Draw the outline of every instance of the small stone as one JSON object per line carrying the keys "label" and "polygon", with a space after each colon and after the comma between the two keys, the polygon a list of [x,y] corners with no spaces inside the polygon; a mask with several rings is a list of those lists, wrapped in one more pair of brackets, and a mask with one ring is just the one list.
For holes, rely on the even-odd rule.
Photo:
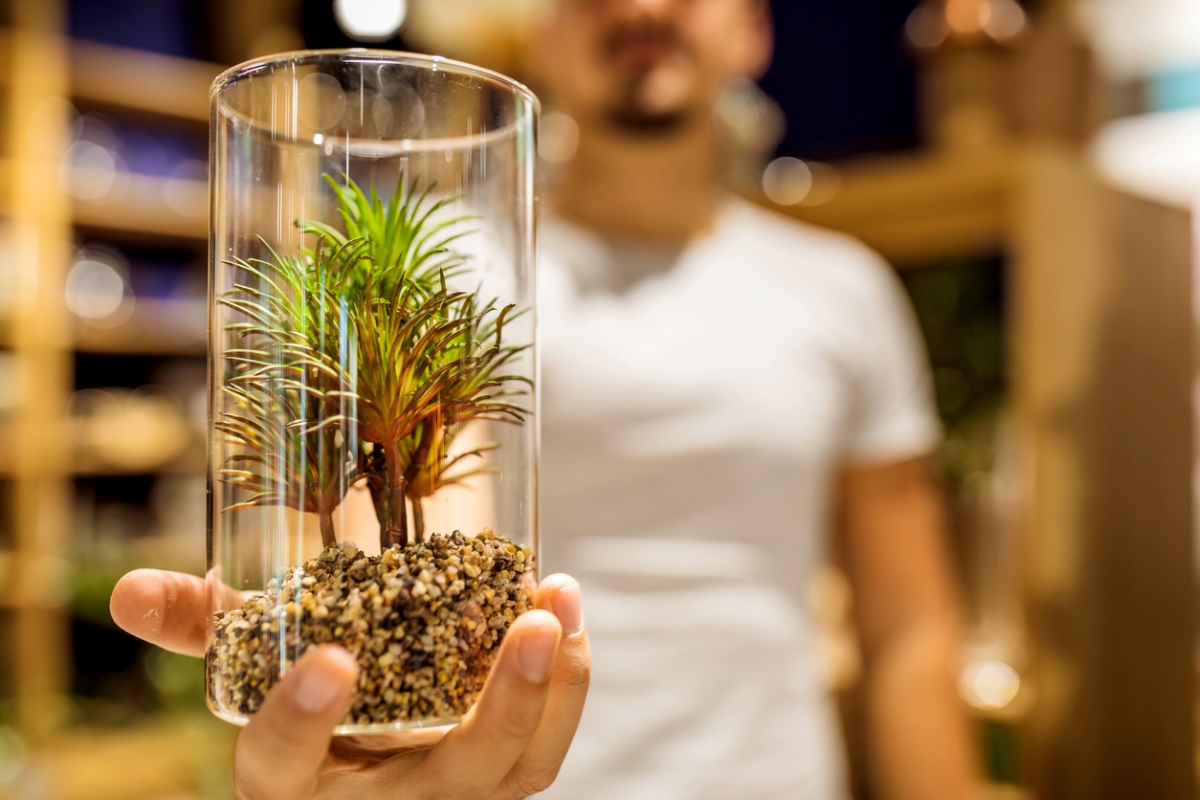
{"label": "small stone", "polygon": [[344,723],[357,725],[451,719],[463,715],[478,696],[509,625],[516,616],[532,607],[535,585],[532,574],[533,552],[489,531],[467,538],[457,531],[449,536],[432,535],[427,542],[389,549],[369,558],[350,541],[324,549],[317,557],[269,585],[267,593],[247,598],[242,608],[214,613],[215,632],[210,664],[216,672],[219,700],[228,711],[245,716],[256,712],[273,682],[310,647],[336,641],[356,656],[360,666],[359,690]]}

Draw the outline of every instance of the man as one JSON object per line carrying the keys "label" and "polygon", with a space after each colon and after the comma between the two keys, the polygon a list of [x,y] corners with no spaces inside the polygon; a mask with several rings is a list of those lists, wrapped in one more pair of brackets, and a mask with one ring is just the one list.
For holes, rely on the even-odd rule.
{"label": "man", "polygon": [[548,797],[581,800],[844,799],[843,759],[834,714],[815,663],[813,633],[804,602],[808,581],[827,549],[827,530],[837,530],[854,591],[864,653],[871,772],[880,796],[897,800],[963,800],[975,791],[969,736],[955,690],[957,620],[935,489],[924,465],[938,434],[920,344],[898,282],[885,264],[855,241],[792,222],[727,196],[718,183],[722,143],[711,119],[721,88],[765,71],[773,44],[766,0],[559,0],[536,39],[531,70],[544,99],[573,118],[581,129],[577,152],[556,178],[543,231],[539,310],[543,371],[541,517],[546,563],[575,573],[588,589],[590,629],[596,657],[591,699],[571,753]]}
{"label": "man", "polygon": [[[844,797],[841,757],[832,711],[813,664],[812,633],[801,599],[830,527],[840,528],[863,636],[874,773],[882,796],[899,800],[962,800],[974,791],[968,739],[953,687],[957,644],[954,603],[940,538],[937,496],[921,464],[936,436],[918,344],[895,280],[880,261],[856,243],[788,222],[723,196],[716,179],[720,145],[709,123],[715,96],[724,84],[765,69],[772,37],[764,0],[560,0],[540,37],[541,84],[579,123],[582,135],[546,225],[540,299],[544,369],[542,520],[546,561],[577,565],[589,584],[588,624],[597,646],[597,681],[576,745],[548,797],[588,800],[828,799]],[[562,765],[587,692],[589,660],[578,583],[552,575],[539,590],[538,609],[514,623],[480,704],[454,733],[430,732],[430,749],[392,749],[389,737],[330,738],[355,686],[355,664],[336,648],[317,648],[282,681],[238,739],[235,779],[245,800],[370,797],[520,798],[546,788]],[[185,576],[138,570],[119,583],[112,602],[113,619],[137,636],[181,652],[202,654],[207,613],[202,583]]]}

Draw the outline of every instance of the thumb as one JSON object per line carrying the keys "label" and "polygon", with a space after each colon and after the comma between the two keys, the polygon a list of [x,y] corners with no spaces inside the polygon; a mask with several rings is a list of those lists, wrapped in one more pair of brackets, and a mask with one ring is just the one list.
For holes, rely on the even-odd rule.
{"label": "thumb", "polygon": [[301,800],[314,789],[317,774],[326,756],[334,728],[344,717],[357,684],[358,666],[353,656],[341,647],[323,645],[306,653],[280,683],[269,692],[262,706],[239,736],[235,752],[234,781],[238,796],[246,800],[269,798],[281,800]]}

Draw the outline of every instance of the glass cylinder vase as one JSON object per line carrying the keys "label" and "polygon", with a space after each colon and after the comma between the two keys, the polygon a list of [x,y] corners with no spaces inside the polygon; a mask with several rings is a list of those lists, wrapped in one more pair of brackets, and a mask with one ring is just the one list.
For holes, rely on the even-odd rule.
{"label": "glass cylinder vase", "polygon": [[511,621],[532,605],[536,581],[535,466],[537,452],[534,278],[534,191],[536,99],[525,87],[496,73],[435,57],[357,50],[303,52],[259,59],[231,69],[216,80],[211,95],[209,586],[213,613],[206,667],[209,705],[219,717],[243,724],[307,649],[330,642],[348,648],[360,665],[359,688],[339,733],[392,730],[453,723],[475,702]]}

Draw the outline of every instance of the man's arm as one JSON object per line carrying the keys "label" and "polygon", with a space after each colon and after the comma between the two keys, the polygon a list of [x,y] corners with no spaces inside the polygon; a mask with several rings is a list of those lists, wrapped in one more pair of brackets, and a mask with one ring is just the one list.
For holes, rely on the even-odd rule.
{"label": "man's arm", "polygon": [[912,460],[888,465],[846,468],[840,481],[840,509],[845,563],[854,591],[866,666],[865,683],[868,746],[873,783],[886,800],[968,800],[978,796],[978,782],[969,727],[956,688],[960,641],[958,606],[944,540],[944,524],[939,494],[923,460]]}

